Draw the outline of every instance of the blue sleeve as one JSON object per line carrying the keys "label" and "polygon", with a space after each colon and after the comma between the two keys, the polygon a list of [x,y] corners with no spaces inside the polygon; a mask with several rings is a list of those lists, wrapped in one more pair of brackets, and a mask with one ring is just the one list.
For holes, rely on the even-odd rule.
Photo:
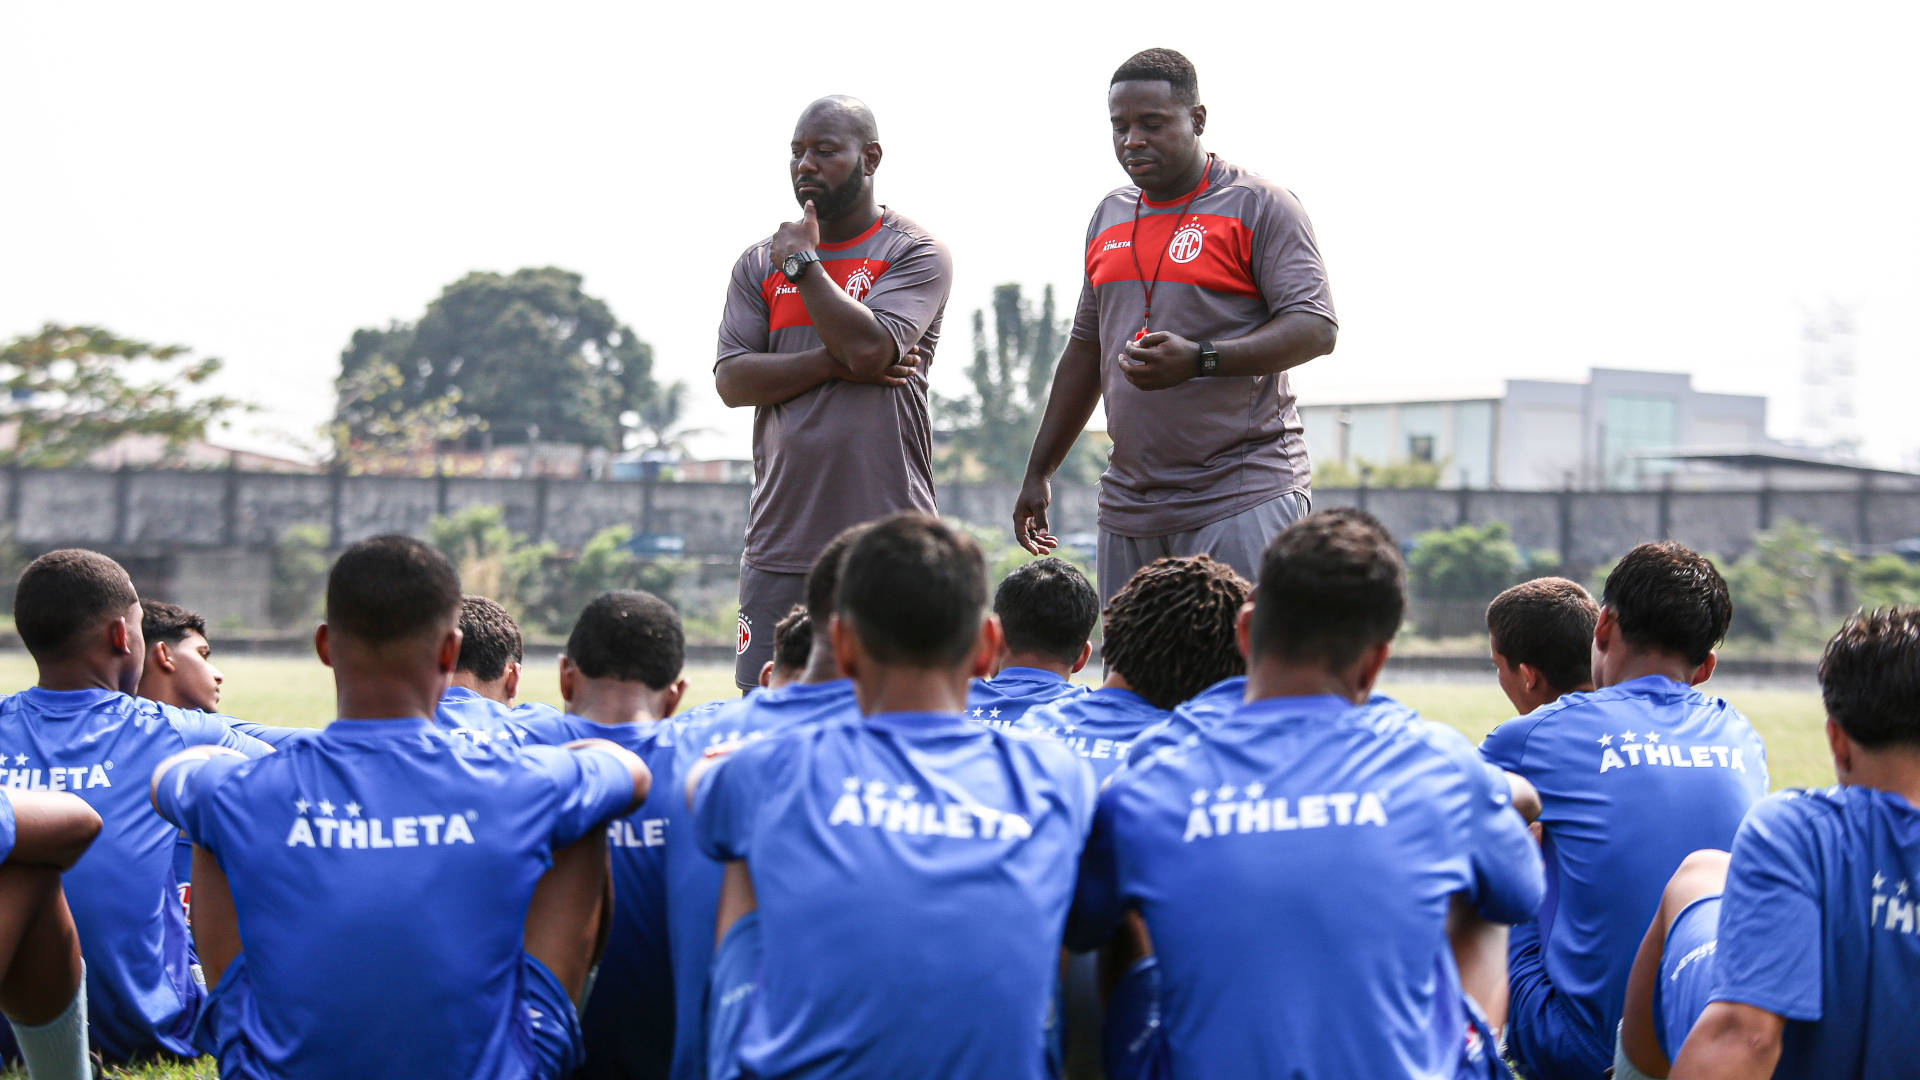
{"label": "blue sleeve", "polygon": [[[1470,894],[1483,918],[1506,924],[1525,922],[1536,915],[1545,893],[1544,865],[1538,846],[1533,840],[1521,815],[1512,807],[1510,786],[1501,765],[1483,760],[1485,744],[1478,754],[1460,733],[1445,725],[1419,720],[1428,741],[1458,767],[1466,786],[1465,824],[1472,875]],[[1510,722],[1488,737],[1488,745],[1514,724]]]}
{"label": "blue sleeve", "polygon": [[184,761],[167,770],[154,791],[154,804],[163,818],[185,832],[189,840],[210,850],[216,849],[218,843],[215,816],[211,811],[213,791],[237,770],[247,764],[247,760],[223,756],[208,759]]}
{"label": "blue sleeve", "polygon": [[[1750,811],[1735,837],[1720,915],[1713,1000],[1748,1004],[1791,1020],[1816,1021],[1822,1017],[1823,943],[1818,860],[1809,843],[1811,836],[1802,810],[1792,805],[1795,795],[1773,795]],[[1833,918],[1853,917],[1853,912],[1831,912]]]}
{"label": "blue sleeve", "polygon": [[1124,905],[1119,888],[1116,844],[1114,836],[1117,801],[1125,784],[1111,784],[1098,798],[1086,847],[1080,861],[1079,874],[1066,928],[1065,943],[1071,951],[1084,952],[1097,948],[1112,939],[1124,914]]}
{"label": "blue sleeve", "polygon": [[627,811],[634,798],[634,776],[626,764],[612,754],[593,749],[569,750],[545,746],[530,746],[519,751],[521,759],[549,778],[558,790],[559,798],[550,835],[551,842],[557,847],[573,843],[613,818]]}
{"label": "blue sleeve", "polygon": [[1177,710],[1166,719],[1146,729],[1130,743],[1125,759],[1125,766],[1130,767],[1136,766],[1158,749],[1179,744],[1196,730],[1191,720]]}
{"label": "blue sleeve", "polygon": [[7,796],[4,788],[0,788],[0,863],[4,863],[10,855],[16,843],[17,828],[14,811],[10,800]]}
{"label": "blue sleeve", "polygon": [[182,713],[186,721],[176,720],[175,726],[190,745],[212,744],[235,749],[251,758],[263,756],[288,742],[313,736],[314,729],[276,727],[223,715],[188,711]]}
{"label": "blue sleeve", "polygon": [[1527,739],[1535,723],[1525,717],[1518,717],[1501,724],[1482,741],[1478,750],[1482,758],[1503,770],[1525,775],[1521,766]]}
{"label": "blue sleeve", "polygon": [[748,858],[757,809],[765,788],[755,781],[767,740],[744,746],[719,760],[701,776],[693,794],[691,812],[694,836],[701,850],[714,860],[729,861]]}

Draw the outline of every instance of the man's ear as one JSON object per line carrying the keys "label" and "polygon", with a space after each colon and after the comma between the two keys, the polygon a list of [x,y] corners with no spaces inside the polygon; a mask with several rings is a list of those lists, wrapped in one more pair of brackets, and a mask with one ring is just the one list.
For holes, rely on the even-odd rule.
{"label": "man's ear", "polygon": [[863,167],[866,175],[871,176],[876,172],[883,156],[883,150],[881,145],[877,140],[866,144],[862,150]]}
{"label": "man's ear", "polygon": [[675,715],[690,685],[689,680],[683,676],[677,680],[663,693],[659,715],[663,719]]}
{"label": "man's ear", "polygon": [[774,660],[769,660],[764,662],[758,675],[757,682],[760,687],[765,688],[770,686],[772,675],[774,668]]}
{"label": "man's ear", "polygon": [[1539,697],[1549,689],[1546,678],[1540,669],[1531,663],[1523,662],[1511,666],[1520,677],[1522,687],[1530,696]]}
{"label": "man's ear", "polygon": [[829,639],[833,649],[835,661],[842,676],[856,679],[864,659],[857,637],[850,626],[837,612],[830,617],[828,624]]}
{"label": "man's ear", "polygon": [[439,672],[445,676],[450,676],[457,668],[458,660],[463,634],[456,626],[448,631],[441,641],[437,658]]}
{"label": "man's ear", "polygon": [[973,678],[984,678],[993,674],[997,658],[1003,645],[1002,629],[998,615],[989,614],[982,622],[976,642],[970,673]]}
{"label": "man's ear", "polygon": [[1092,645],[1089,641],[1084,643],[1078,658],[1071,666],[1071,672],[1076,673],[1080,672],[1089,661],[1092,653]]}
{"label": "man's ear", "polygon": [[1612,649],[1614,636],[1617,632],[1617,618],[1610,607],[1602,607],[1595,625],[1594,636],[1594,648],[1597,653],[1603,653]]}
{"label": "man's ear", "polygon": [[1705,661],[1695,669],[1689,680],[1689,684],[1696,686],[1706,682],[1710,679],[1717,666],[1717,652],[1710,652]]}
{"label": "man's ear", "polygon": [[570,708],[574,699],[579,677],[578,670],[566,655],[562,654],[560,658],[558,682],[560,695],[564,704]]}
{"label": "man's ear", "polygon": [[1381,642],[1362,651],[1356,666],[1355,679],[1357,688],[1364,694],[1371,694],[1381,672],[1391,653],[1391,642]]}
{"label": "man's ear", "polygon": [[330,644],[327,624],[323,622],[316,627],[314,634],[314,646],[317,657],[324,666],[331,667],[330,650]]}
{"label": "man's ear", "polygon": [[107,640],[115,655],[128,655],[131,651],[132,634],[127,619],[123,616],[116,618],[106,625]]}
{"label": "man's ear", "polygon": [[1192,126],[1194,134],[1198,136],[1204,133],[1207,117],[1207,108],[1203,105],[1197,104],[1191,108]]}
{"label": "man's ear", "polygon": [[1251,622],[1254,610],[1254,601],[1249,598],[1240,608],[1235,617],[1235,632],[1238,648],[1247,666],[1251,668],[1253,664],[1253,650],[1251,636]]}
{"label": "man's ear", "polygon": [[154,642],[149,651],[149,664],[164,673],[170,675],[176,672],[177,663],[173,656],[170,646],[165,642]]}
{"label": "man's ear", "polygon": [[1849,775],[1852,771],[1853,743],[1835,719],[1829,716],[1826,721],[1826,732],[1837,778],[1842,783],[1846,783]]}
{"label": "man's ear", "polygon": [[508,664],[504,673],[502,690],[509,704],[517,697],[518,688],[523,670],[523,664],[519,661],[515,661]]}

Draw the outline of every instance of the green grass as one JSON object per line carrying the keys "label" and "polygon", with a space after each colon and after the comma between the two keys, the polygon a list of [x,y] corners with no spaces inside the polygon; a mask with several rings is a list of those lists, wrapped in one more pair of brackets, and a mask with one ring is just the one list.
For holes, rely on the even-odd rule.
{"label": "green grass", "polygon": [[[311,659],[233,656],[218,660],[228,679],[220,708],[234,715],[280,726],[322,726],[333,716],[331,672]],[[1824,714],[1815,691],[1717,689],[1751,719],[1767,744],[1773,787],[1826,785],[1834,781],[1824,734]],[[1512,712],[1490,675],[1485,683],[1406,682],[1382,688],[1433,720],[1450,724],[1476,743]],[[730,667],[713,665],[690,668],[687,707],[735,694]],[[186,1066],[152,1066],[128,1071],[110,1070],[106,1076],[131,1080],[212,1080],[217,1075],[210,1061]],[[522,679],[521,699],[557,702],[557,666],[542,664],[530,667]],[[29,659],[20,652],[0,652],[0,694],[33,684],[33,670]],[[0,1072],[0,1080],[14,1080],[24,1074]]]}

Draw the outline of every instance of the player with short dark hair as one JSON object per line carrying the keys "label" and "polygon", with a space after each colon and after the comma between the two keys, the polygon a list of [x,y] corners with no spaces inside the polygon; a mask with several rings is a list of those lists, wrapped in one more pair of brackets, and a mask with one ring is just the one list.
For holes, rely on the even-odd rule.
{"label": "player with short dark hair", "polygon": [[334,671],[338,719],[317,735],[255,762],[201,747],[175,755],[150,772],[153,806],[196,842],[196,932],[215,992],[207,999],[195,1037],[200,1048],[219,1057],[223,1074],[282,1078],[568,1076],[581,1062],[576,1011],[607,916],[606,822],[637,807],[649,789],[649,770],[634,753],[605,740],[582,740],[566,747],[479,745],[441,733],[429,719],[458,662],[460,582],[446,556],[408,536],[381,536],[349,546],[330,570],[315,652]]}
{"label": "player with short dark hair", "polygon": [[635,753],[652,772],[652,788],[640,808],[609,823],[606,837],[611,856],[614,906],[603,959],[581,1019],[586,1059],[581,1078],[666,1078],[672,1060],[675,1022],[673,972],[669,954],[665,855],[668,833],[685,828],[685,800],[674,781],[675,736],[669,718],[686,691],[684,634],[677,612],[660,598],[641,591],[613,591],[592,599],[574,623],[561,661],[560,688],[568,712],[560,718],[528,720],[519,729],[526,741],[560,746],[584,739],[606,739]]}
{"label": "player with short dark hair", "polygon": [[461,648],[454,675],[434,714],[434,722],[443,729],[483,743],[496,738],[513,742],[515,725],[535,720],[554,721],[562,714],[547,704],[531,702],[515,705],[524,659],[522,630],[506,609],[489,598],[470,594],[462,597],[460,609]]}
{"label": "player with short dark hair", "polygon": [[1310,508],[1311,467],[1287,371],[1333,350],[1338,330],[1327,277],[1310,222],[1296,197],[1283,187],[1207,152],[1200,142],[1208,120],[1192,62],[1172,49],[1146,49],[1113,72],[1107,95],[1112,146],[1130,182],[1099,201],[1082,248],[1084,284],[1068,342],[1059,359],[1013,515],[1015,540],[1038,555],[1058,546],[1049,529],[1050,481],[1102,400],[1113,444],[1099,490],[1097,575],[1103,599],[1110,599],[1138,568],[1166,555],[1210,554],[1251,578],[1268,540]]}
{"label": "player with short dark hair", "polygon": [[1856,613],[1829,641],[1818,672],[1838,787],[1777,792],[1753,808],[1741,825],[1730,854],[1710,850],[1691,855],[1669,883],[1633,967],[1613,1072],[1618,1080],[1669,1075],[1677,1077],[1814,1077],[1850,1080],[1907,1073],[1920,1061],[1920,1028],[1911,1022],[1912,988],[1920,982],[1920,744],[1920,608]]}
{"label": "player with short dark hair", "polygon": [[1591,662],[1593,635],[1599,608],[1583,587],[1563,577],[1544,577],[1514,585],[1497,595],[1486,611],[1492,659],[1501,688],[1520,716],[1571,692],[1594,690]]}
{"label": "player with short dark hair", "polygon": [[[859,716],[852,681],[842,673],[826,626],[813,623],[811,612],[832,613],[846,554],[870,526],[862,523],[842,531],[823,548],[806,577],[804,593],[804,610],[812,627],[810,652],[796,679],[784,685],[768,688],[732,702],[679,730],[675,777],[686,777],[706,753],[726,746],[755,741],[790,728]],[[675,977],[676,1030],[673,1080],[706,1080],[708,1073],[705,1013],[715,940],[714,927],[724,868],[695,843],[690,828],[669,829],[666,856],[668,865],[670,944]]]}
{"label": "player with short dark hair", "polygon": [[85,853],[102,828],[102,818],[85,802],[71,793],[0,788],[0,1008],[32,1080],[91,1080],[87,1033],[87,1004],[81,944],[62,888],[62,875]]}
{"label": "player with short dark hair", "polygon": [[742,746],[692,777],[693,825],[702,848],[727,863],[712,992],[718,1045],[738,1030],[737,1067],[748,1075],[955,1076],[1037,1080],[1045,1073],[1043,1031],[1061,932],[1094,790],[1088,769],[1058,743],[988,728],[961,717],[969,677],[986,671],[999,647],[997,623],[988,617],[984,562],[975,542],[931,516],[908,513],[885,519],[862,536],[845,557],[830,634],[838,661],[854,682],[863,717],[795,728]]}
{"label": "player with short dark hair", "polygon": [[1084,688],[1071,682],[1071,676],[1083,669],[1091,654],[1090,634],[1100,617],[1099,597],[1078,568],[1058,558],[1043,558],[1019,566],[997,585],[992,608],[1002,627],[1002,643],[991,678],[975,679],[968,693],[967,714],[979,722],[1003,729],[1024,728],[1023,717],[1034,707],[1084,693]]}
{"label": "player with short dark hair", "polygon": [[1697,690],[1714,672],[1716,647],[1729,626],[1732,608],[1726,584],[1710,560],[1675,542],[1639,544],[1607,576],[1593,633],[1592,673],[1597,690],[1571,693],[1499,726],[1481,745],[1484,759],[1531,782],[1541,797],[1550,900],[1537,919],[1513,930],[1509,950],[1511,1013],[1506,1042],[1511,1056],[1527,1075],[1599,1080],[1612,1061],[1612,1047],[1635,950],[1660,901],[1662,886],[1693,850],[1728,847],[1744,815],[1769,789],[1765,748],[1749,722],[1727,702]]}
{"label": "player with short dark hair", "polygon": [[64,887],[85,954],[92,1048],[109,1062],[196,1056],[188,1038],[205,991],[196,977],[197,958],[188,934],[172,868],[177,830],[155,815],[131,777],[144,776],[165,757],[190,746],[213,744],[264,755],[269,747],[236,731],[231,718],[135,697],[146,657],[142,610],[132,581],[119,563],[97,552],[65,548],[37,557],[19,576],[13,607],[17,631],[38,668],[37,686],[0,699],[0,786],[72,791],[89,804],[106,824],[85,858],[65,874]]}
{"label": "player with short dark hair", "polygon": [[[1468,896],[1487,918],[1510,922],[1530,917],[1542,894],[1541,862],[1522,820],[1508,805],[1508,787],[1458,734],[1371,693],[1405,609],[1404,571],[1391,536],[1363,511],[1337,510],[1311,514],[1282,533],[1265,553],[1253,605],[1239,617],[1239,633],[1248,657],[1248,701],[1227,720],[1114,775],[1102,795],[1083,867],[1067,942],[1081,950],[1109,941],[1135,911],[1151,933],[1160,989],[1161,1059],[1150,1068],[1191,1076],[1453,1076],[1462,1063],[1469,1007],[1449,950],[1447,923],[1454,896]],[[1492,1068],[1484,1041],[1478,1066]]]}
{"label": "player with short dark hair", "polygon": [[211,661],[212,648],[203,616],[178,605],[142,597],[142,627],[147,653],[136,695],[178,707],[211,712],[217,708],[225,675]]}
{"label": "player with short dark hair", "polygon": [[906,508],[935,512],[928,377],[952,280],[951,254],[926,229],[878,202],[873,179],[884,157],[873,112],[857,99],[837,95],[818,99],[805,108],[790,139],[790,184],[803,212],[738,257],[727,293],[714,372],[716,389],[726,406],[754,408],[755,480],[741,565],[735,682],[742,690],[751,690],[770,651],[772,626],[803,596],[805,576],[822,548],[843,529]]}

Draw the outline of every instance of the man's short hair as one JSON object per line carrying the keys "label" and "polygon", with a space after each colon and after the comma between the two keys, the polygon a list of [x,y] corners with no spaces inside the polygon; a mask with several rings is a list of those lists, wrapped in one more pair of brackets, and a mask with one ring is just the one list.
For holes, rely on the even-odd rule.
{"label": "man's short hair", "polygon": [[830,613],[835,610],[840,577],[846,554],[874,523],[869,522],[852,526],[837,534],[819,553],[808,573],[805,584],[805,605],[811,613]]}
{"label": "man's short hair", "polygon": [[1172,709],[1220,680],[1245,673],[1245,662],[1237,643],[1236,618],[1252,587],[1229,566],[1206,555],[1162,558],[1140,569],[1114,597],[1106,610],[1103,635],[1103,660],[1137,693],[1161,709]]}
{"label": "man's short hair", "polygon": [[82,549],[62,549],[44,554],[31,562],[17,580],[13,602],[15,627],[26,649],[38,661],[62,659],[74,648],[83,632],[97,624],[124,614],[139,599],[126,571],[116,561],[100,553]]}
{"label": "man's short hair", "polygon": [[987,598],[984,560],[979,546],[969,537],[930,515],[910,511],[895,514],[874,524],[849,550],[842,566],[835,610],[848,621],[865,651],[879,663],[925,668],[946,668],[964,663],[975,647],[986,614]]}
{"label": "man's short hair", "polygon": [[809,610],[805,605],[794,605],[776,625],[773,640],[773,659],[776,669],[784,671],[798,671],[806,668],[811,652],[815,629]]}
{"label": "man's short hair", "polygon": [[163,601],[142,598],[140,602],[142,613],[142,636],[149,647],[156,643],[177,644],[190,632],[206,637],[206,624],[203,616],[178,605]]}
{"label": "man's short hair", "polygon": [[1727,584],[1709,559],[1674,541],[1644,543],[1631,550],[1610,572],[1603,587],[1601,606],[1612,609],[1622,635],[1629,644],[1681,656],[1694,666],[1703,663],[1726,635],[1733,612]]}
{"label": "man's short hair", "polygon": [[403,535],[382,535],[355,543],[340,554],[328,576],[324,613],[330,634],[342,634],[368,643],[383,644],[439,633],[456,625],[462,596],[458,573],[444,554],[422,541]]}
{"label": "man's short hair", "polygon": [[1133,55],[1114,71],[1110,85],[1126,81],[1165,81],[1170,84],[1176,98],[1184,104],[1191,105],[1197,104],[1199,99],[1197,73],[1191,61],[1178,51],[1164,48],[1149,48]]}
{"label": "man's short hair", "polygon": [[1404,566],[1394,540],[1378,520],[1361,510],[1343,508],[1309,513],[1282,532],[1264,552],[1251,627],[1255,656],[1275,655],[1318,660],[1338,669],[1352,663],[1365,649],[1391,641],[1400,626],[1406,602]]}
{"label": "man's short hair", "polygon": [[1014,570],[997,586],[993,599],[993,611],[1000,619],[1007,647],[1014,652],[1038,653],[1071,664],[1078,660],[1100,615],[1099,596],[1079,568],[1061,559],[1049,557],[1031,561]]}
{"label": "man's short hair", "polygon": [[677,612],[666,602],[646,591],[622,590],[601,593],[586,605],[572,629],[565,653],[582,675],[594,679],[607,678],[642,683],[652,690],[663,690],[679,678],[685,662],[684,632]]}
{"label": "man's short hair", "polygon": [[1563,693],[1592,682],[1591,653],[1598,606],[1587,591],[1577,583],[1561,577],[1543,577],[1512,586],[1499,594],[1487,607],[1486,618],[1493,650],[1512,665],[1529,664],[1539,670],[1553,690]]}
{"label": "man's short hair", "polygon": [[1870,750],[1896,746],[1920,749],[1920,608],[1903,607],[1856,613],[1828,642],[1817,672],[1825,710],[1851,739]]}
{"label": "man's short hair", "polygon": [[509,664],[522,661],[524,656],[521,630],[506,609],[491,599],[476,595],[465,595],[461,600],[459,622],[463,637],[456,668],[483,682],[490,682],[503,677]]}

